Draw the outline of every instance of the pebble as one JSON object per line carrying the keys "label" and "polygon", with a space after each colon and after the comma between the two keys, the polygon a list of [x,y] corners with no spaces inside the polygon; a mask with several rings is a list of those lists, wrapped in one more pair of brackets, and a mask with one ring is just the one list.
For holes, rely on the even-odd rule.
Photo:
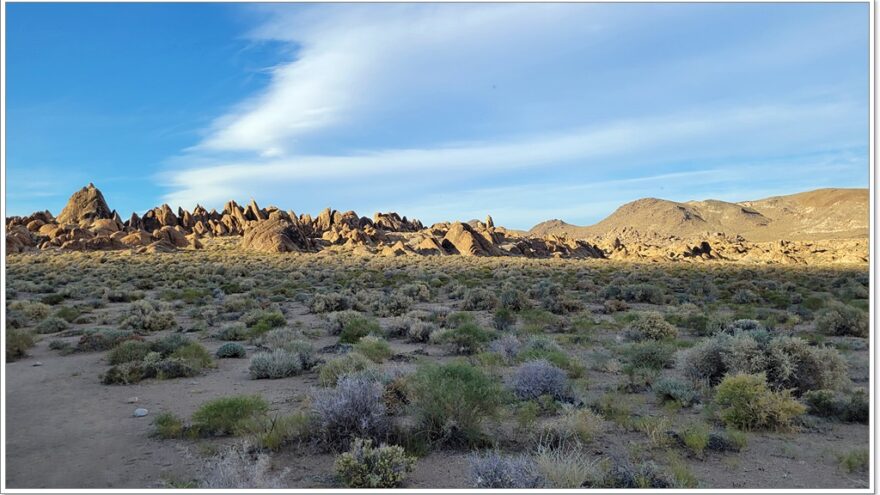
{"label": "pebble", "polygon": [[136,397],[131,397],[126,400],[127,403],[137,403],[139,400],[139,398],[135,396]]}
{"label": "pebble", "polygon": [[148,410],[143,408],[138,408],[134,410],[133,416],[136,417],[142,417],[147,415],[148,414]]}
{"label": "pebble", "polygon": [[42,362],[38,361],[32,364],[34,365],[31,366],[42,366],[43,364]]}

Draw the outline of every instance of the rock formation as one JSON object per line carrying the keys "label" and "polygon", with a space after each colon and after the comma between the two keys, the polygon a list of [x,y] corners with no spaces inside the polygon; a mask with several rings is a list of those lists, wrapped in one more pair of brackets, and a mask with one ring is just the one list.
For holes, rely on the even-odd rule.
{"label": "rock formation", "polygon": [[47,211],[7,219],[6,252],[11,253],[46,250],[80,251],[128,249],[135,253],[169,253],[182,249],[202,249],[210,238],[238,237],[241,250],[268,253],[315,252],[323,251],[392,256],[497,256],[579,258],[654,261],[762,263],[771,264],[803,264],[866,263],[868,254],[867,236],[842,240],[837,239],[753,241],[735,232],[703,232],[704,227],[730,226],[762,229],[784,220],[786,228],[803,228],[791,212],[800,208],[804,215],[828,220],[816,229],[826,233],[838,224],[849,230],[862,228],[861,220],[847,221],[847,215],[862,215],[857,194],[839,189],[827,194],[816,192],[740,204],[711,201],[680,203],[650,199],[630,203],[600,224],[609,228],[605,231],[589,230],[591,238],[582,237],[584,231],[560,221],[547,222],[527,233],[497,227],[490,215],[483,221],[439,223],[426,228],[418,221],[393,212],[375,213],[371,220],[352,211],[323,210],[315,217],[273,207],[262,208],[252,199],[245,208],[230,200],[220,212],[197,205],[191,212],[179,207],[175,213],[168,204],[148,210],[142,217],[133,212],[125,223],[108,207],[100,191],[91,184],[73,195],[57,220]]}
{"label": "rock formation", "polygon": [[112,218],[112,213],[107,204],[101,192],[91,182],[87,186],[73,194],[64,208],[57,218],[57,223],[62,224],[78,224],[84,221],[90,222],[99,219],[107,219]]}

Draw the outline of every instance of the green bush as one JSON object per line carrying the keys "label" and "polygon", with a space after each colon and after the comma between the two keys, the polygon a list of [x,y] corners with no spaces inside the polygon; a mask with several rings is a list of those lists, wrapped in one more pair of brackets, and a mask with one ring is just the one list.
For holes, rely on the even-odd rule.
{"label": "green bush", "polygon": [[128,340],[120,343],[108,352],[107,357],[107,361],[112,365],[116,365],[128,362],[143,360],[151,350],[151,346],[148,342],[133,340]]}
{"label": "green bush", "polygon": [[652,384],[652,389],[659,399],[663,402],[674,402],[683,407],[687,407],[699,402],[699,395],[692,385],[670,378],[662,378]]}
{"label": "green bush", "polygon": [[354,346],[354,350],[362,354],[375,363],[381,363],[390,357],[391,357],[392,353],[389,343],[383,339],[373,336],[367,336],[360,339]]}
{"label": "green bush", "polygon": [[215,338],[227,341],[237,341],[246,340],[249,336],[249,332],[247,328],[243,323],[235,322],[225,326],[215,333]]}
{"label": "green bush", "polygon": [[675,360],[675,354],[677,349],[674,344],[665,342],[649,341],[632,343],[624,349],[624,355],[630,363],[637,366],[656,370],[673,367]]}
{"label": "green bush", "polygon": [[34,338],[30,332],[11,328],[7,328],[5,337],[6,349],[6,360],[9,362],[14,361],[26,356],[26,351],[35,345]]}
{"label": "green bush", "polygon": [[50,316],[39,323],[35,328],[36,333],[43,334],[57,333],[68,328],[68,322],[61,318],[54,316]]}
{"label": "green bush", "polygon": [[375,319],[362,315],[355,315],[344,321],[340,335],[339,342],[353,344],[357,342],[362,338],[370,334],[381,335],[381,328],[379,324]]}
{"label": "green bush", "polygon": [[320,366],[318,376],[320,386],[335,386],[338,380],[343,376],[354,373],[375,368],[374,363],[368,358],[357,352],[352,352],[331,360]]}
{"label": "green bush", "polygon": [[770,391],[764,374],[737,374],[726,376],[717,387],[714,401],[719,419],[727,426],[744,430],[767,429],[785,430],[790,428],[793,419],[806,411],[805,407],[793,399],[788,391]]}
{"label": "green bush", "polygon": [[371,440],[356,439],[352,444],[351,449],[338,457],[335,462],[335,470],[345,485],[351,488],[396,488],[401,486],[407,473],[411,472],[416,458],[407,456],[403,448],[395,445],[384,445],[374,448]]}
{"label": "green bush", "polygon": [[246,351],[244,347],[240,344],[233,342],[227,342],[220,346],[214,355],[218,358],[242,358],[246,357]]}
{"label": "green bush", "polygon": [[267,402],[259,396],[234,396],[215,399],[204,404],[192,415],[192,428],[201,436],[213,436],[234,435],[242,432],[248,421],[266,413],[268,406]]}
{"label": "green bush", "polygon": [[214,363],[210,352],[204,346],[197,342],[190,342],[176,349],[169,358],[181,360],[197,371],[213,367]]}
{"label": "green bush", "polygon": [[838,460],[841,467],[846,473],[861,472],[867,472],[870,464],[870,453],[868,449],[864,448],[858,448],[838,455]]}
{"label": "green bush", "polygon": [[442,330],[432,335],[432,339],[439,344],[444,344],[450,347],[455,354],[473,354],[482,350],[485,344],[493,339],[494,333],[481,327],[475,323],[468,322],[460,325],[454,328]]}
{"label": "green bush", "polygon": [[846,394],[828,390],[819,390],[809,391],[802,397],[808,408],[808,412],[813,415],[837,419],[846,422],[868,423],[870,414],[869,396],[864,389],[859,389],[851,393]]}
{"label": "green bush", "polygon": [[192,342],[188,337],[178,334],[171,334],[152,342],[151,346],[151,350],[158,353],[163,357],[169,356],[179,348],[184,346]]}
{"label": "green bush", "polygon": [[848,335],[860,337],[869,337],[869,319],[867,313],[858,309],[836,301],[832,301],[825,310],[820,313],[816,320],[816,329],[820,332],[827,335]]}
{"label": "green bush", "polygon": [[157,437],[165,439],[180,438],[184,432],[184,424],[179,418],[172,413],[168,412],[162,412],[153,419],[154,433]]}
{"label": "green bush", "polygon": [[158,370],[157,365],[138,360],[120,363],[109,368],[102,376],[102,383],[106,385],[111,385],[116,384],[125,385],[137,383],[147,378],[152,378],[157,376]]}
{"label": "green bush", "polygon": [[627,336],[634,340],[662,340],[675,338],[678,334],[676,327],[665,320],[662,314],[654,311],[640,313],[627,330]]}
{"label": "green bush", "polygon": [[64,306],[55,311],[55,316],[64,320],[70,323],[74,322],[81,314],[81,312],[78,308],[69,306]]}
{"label": "green bush", "polygon": [[482,423],[484,418],[491,418],[495,416],[502,401],[502,390],[501,385],[475,367],[464,363],[430,364],[421,366],[413,376],[410,385],[410,398],[414,414],[419,425],[431,440],[447,443],[459,443],[469,445],[478,444],[482,439]]}

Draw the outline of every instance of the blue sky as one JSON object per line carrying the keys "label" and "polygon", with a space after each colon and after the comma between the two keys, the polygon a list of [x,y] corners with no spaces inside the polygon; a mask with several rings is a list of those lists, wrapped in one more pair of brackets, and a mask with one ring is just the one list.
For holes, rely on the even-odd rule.
{"label": "blue sky", "polygon": [[710,198],[738,201],[817,188],[868,186],[868,4],[247,4],[42,4],[7,4],[7,216],[47,209],[57,214],[73,191],[93,181],[123,217],[165,202],[190,209],[197,203],[219,209],[228,198],[315,214],[327,206],[371,216],[373,212],[393,210],[427,222],[493,216],[497,224],[521,229],[553,217],[577,224],[593,224],[625,202],[650,195],[679,201]]}

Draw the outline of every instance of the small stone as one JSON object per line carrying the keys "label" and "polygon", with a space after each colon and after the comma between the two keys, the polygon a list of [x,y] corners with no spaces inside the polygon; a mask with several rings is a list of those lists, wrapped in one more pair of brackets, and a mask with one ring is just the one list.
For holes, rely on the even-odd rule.
{"label": "small stone", "polygon": [[139,400],[139,398],[135,396],[136,397],[130,397],[125,401],[128,403],[137,403]]}
{"label": "small stone", "polygon": [[42,366],[43,364],[42,362],[38,361],[32,364],[34,365],[31,366]]}
{"label": "small stone", "polygon": [[133,416],[136,417],[143,417],[147,415],[148,414],[148,410],[143,408],[138,408],[134,410]]}

